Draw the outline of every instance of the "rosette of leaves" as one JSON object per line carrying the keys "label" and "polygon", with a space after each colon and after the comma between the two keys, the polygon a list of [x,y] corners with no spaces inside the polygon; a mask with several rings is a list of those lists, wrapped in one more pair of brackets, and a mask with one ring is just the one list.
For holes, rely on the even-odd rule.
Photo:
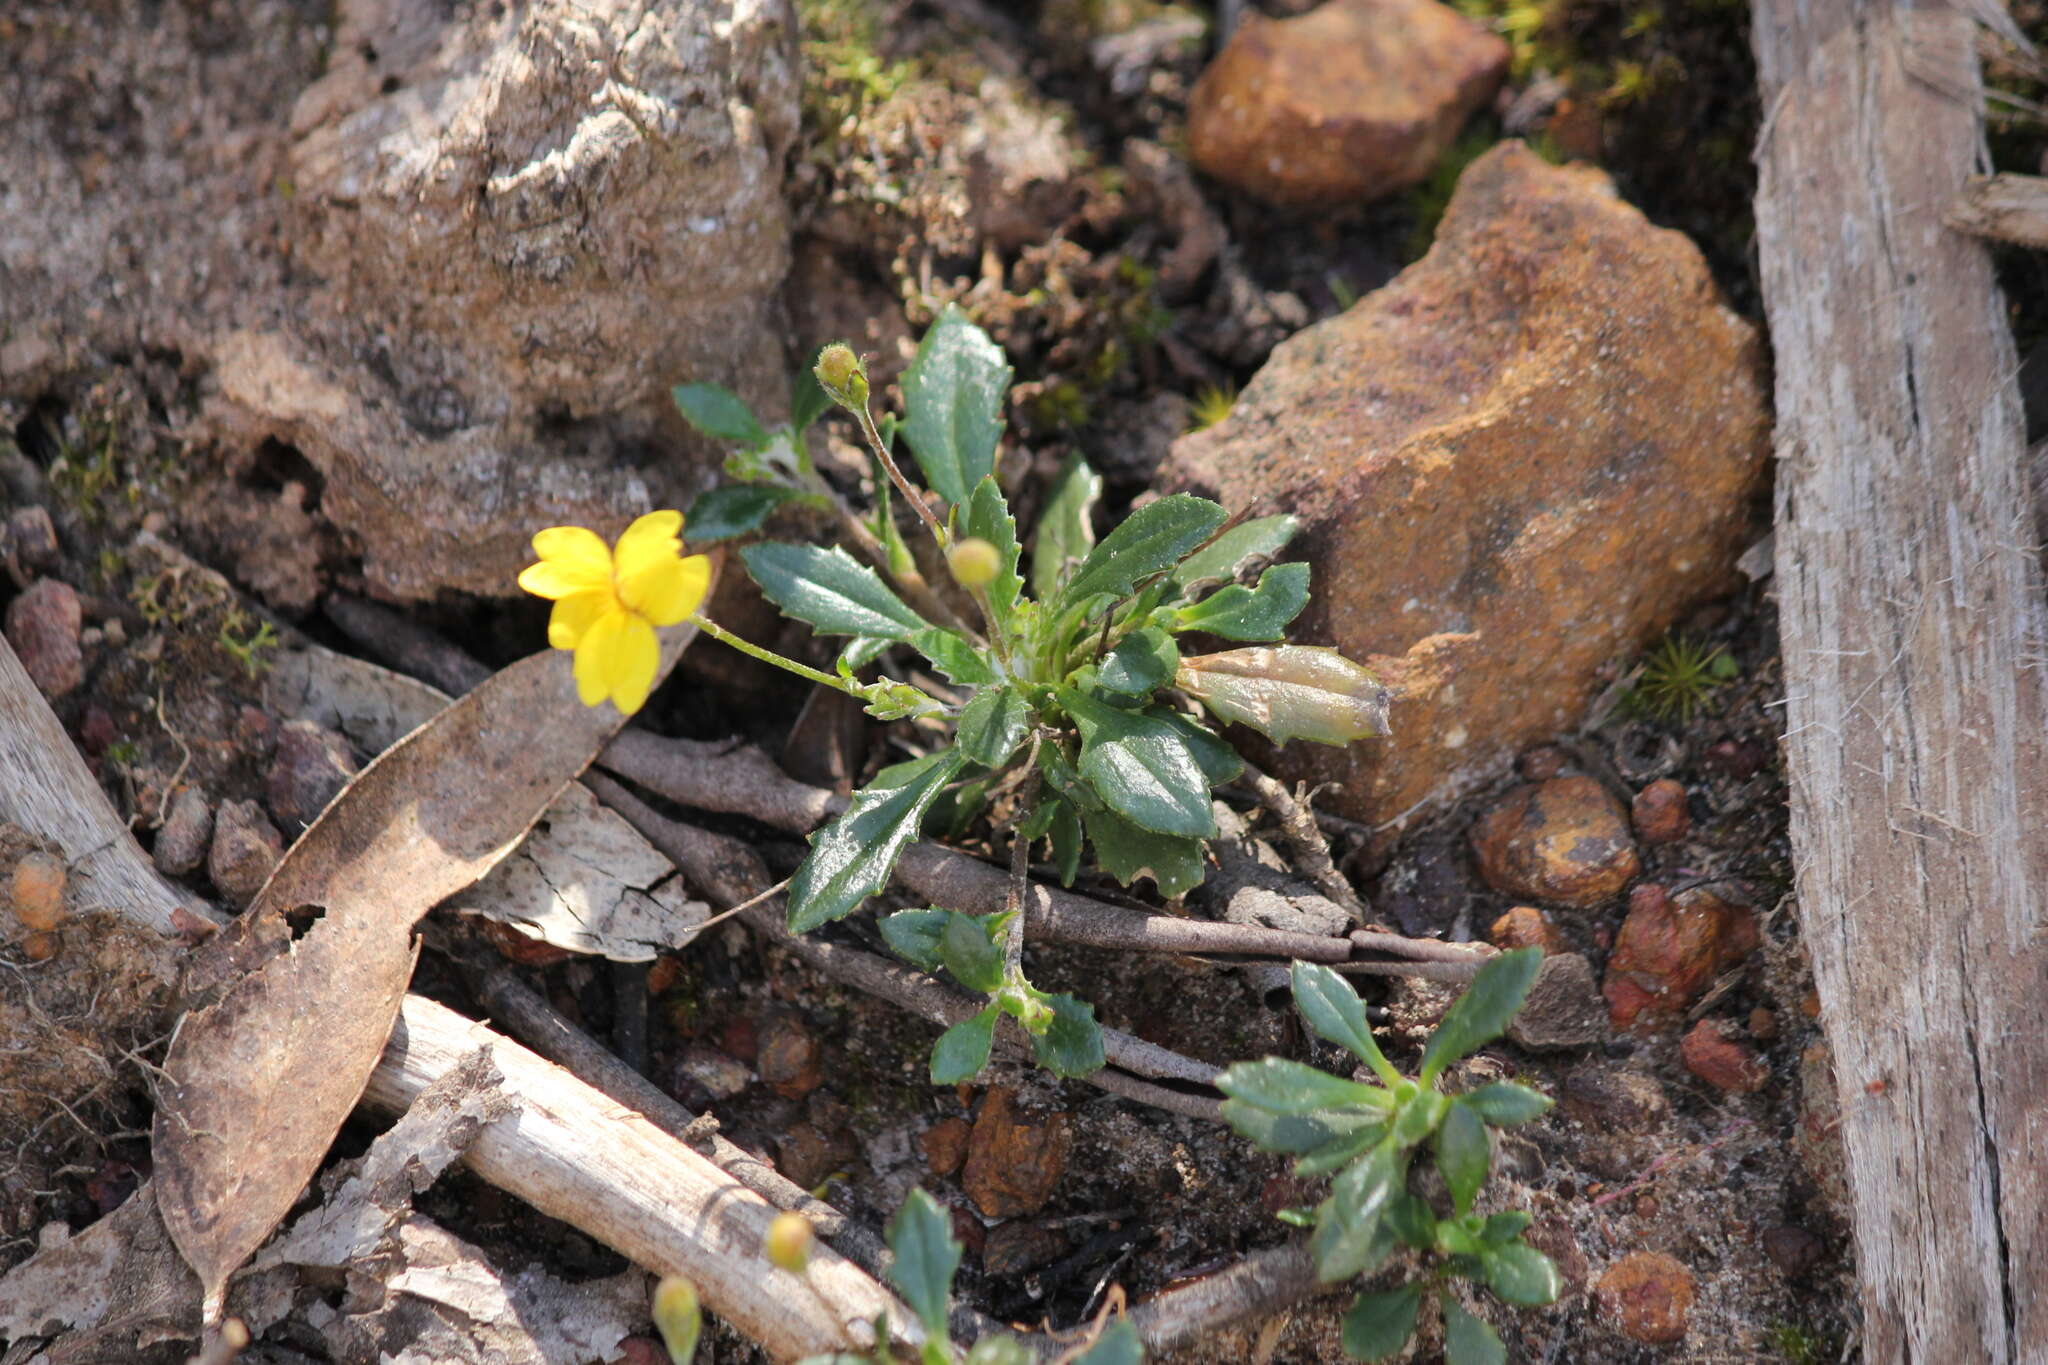
{"label": "rosette of leaves", "polygon": [[[1426,1043],[1417,1076],[1407,1079],[1383,1056],[1370,1031],[1364,1005],[1343,976],[1325,965],[1295,963],[1292,990],[1302,1018],[1317,1035],[1347,1050],[1368,1067],[1378,1083],[1341,1078],[1292,1060],[1273,1058],[1230,1066],[1219,1079],[1226,1121],[1261,1149],[1293,1155],[1298,1176],[1334,1176],[1327,1199],[1292,1219],[1313,1224],[1310,1246],[1319,1279],[1328,1285],[1373,1273],[1405,1247],[1426,1272],[1394,1289],[1360,1294],[1343,1317],[1342,1342],[1348,1355],[1368,1362],[1388,1359],[1409,1339],[1427,1302],[1441,1311],[1449,1365],[1499,1365],[1507,1355],[1493,1327],[1466,1310],[1446,1283],[1455,1277],[1475,1281],[1514,1306],[1538,1306],[1554,1302],[1561,1286],[1553,1263],[1521,1238],[1532,1217],[1523,1210],[1481,1213],[1474,1206],[1492,1168],[1492,1129],[1523,1123],[1545,1114],[1552,1102],[1536,1090],[1503,1080],[1454,1096],[1438,1088],[1447,1068],[1501,1035],[1523,1003],[1541,966],[1539,948],[1504,953],[1484,965]],[[1435,1204],[1410,1189],[1411,1162],[1426,1149],[1442,1181],[1447,1201]]]}
{"label": "rosette of leaves", "polygon": [[[1148,876],[1164,897],[1179,897],[1203,880],[1203,841],[1216,833],[1210,793],[1244,765],[1211,722],[1243,723],[1280,744],[1295,738],[1337,745],[1387,733],[1387,693],[1365,669],[1330,649],[1286,644],[1285,630],[1310,600],[1309,565],[1272,562],[1297,530],[1290,515],[1235,520],[1216,502],[1179,493],[1144,504],[1097,540],[1093,517],[1101,482],[1081,460],[1070,460],[1052,491],[1027,558],[995,471],[1011,371],[999,346],[951,307],[930,328],[902,382],[902,422],[871,417],[866,376],[844,345],[823,348],[811,388],[798,383],[793,426],[769,432],[732,395],[701,385],[677,393],[685,415],[709,435],[749,443],[730,469],[747,482],[705,495],[687,523],[737,535],[757,529],[775,507],[792,498],[840,499],[802,453],[802,427],[835,401],[857,419],[876,467],[874,507],[859,517],[837,502],[865,561],[841,547],[771,542],[746,545],[739,556],[766,597],[819,634],[845,639],[837,664],[841,678],[917,654],[945,684],[926,691],[904,680],[872,714],[938,719],[949,732],[927,755],[885,770],[818,834],[787,891],[790,928],[803,933],[849,914],[887,885],[900,854],[930,826],[962,832],[983,815],[1029,848],[1043,842],[1069,885],[1086,855],[1125,886]],[[985,1061],[998,1018],[1008,1013],[1032,1036],[1042,1063],[1062,1074],[1085,1074],[1102,1064],[1091,1006],[1033,990],[999,939],[1020,929],[930,910],[892,917],[887,937],[908,958],[988,997],[989,1007],[948,1034],[933,1062],[934,1080],[963,1080]],[[890,488],[920,518],[966,593],[956,615],[918,576],[890,508]],[[894,457],[900,435],[926,486],[914,487]],[[1183,652],[1190,640],[1220,639],[1244,646],[1214,653]]]}
{"label": "rosette of leaves", "polygon": [[[1030,1365],[1038,1357],[1020,1340],[1007,1334],[992,1334],[977,1341],[962,1357],[950,1343],[948,1328],[952,1283],[962,1256],[961,1244],[952,1236],[950,1216],[922,1189],[913,1189],[887,1230],[887,1242],[894,1256],[887,1277],[925,1329],[926,1340],[919,1358],[922,1365]],[[1070,1365],[1141,1365],[1146,1356],[1135,1328],[1126,1317],[1117,1319],[1077,1353],[1060,1357]],[[798,1365],[894,1365],[896,1358],[884,1348],[866,1356],[844,1352],[807,1358]],[[886,1321],[875,1324],[875,1341],[887,1343],[889,1334]]]}

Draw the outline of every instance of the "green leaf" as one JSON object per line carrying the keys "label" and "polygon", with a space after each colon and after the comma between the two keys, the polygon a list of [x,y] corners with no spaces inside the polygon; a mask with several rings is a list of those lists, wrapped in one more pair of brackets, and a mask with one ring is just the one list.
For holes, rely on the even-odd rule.
{"label": "green leaf", "polygon": [[1098,685],[1121,695],[1145,696],[1171,681],[1180,661],[1179,650],[1168,633],[1160,629],[1148,627],[1125,636],[1103,660],[1097,675]]}
{"label": "green leaf", "polygon": [[1520,1235],[1533,1221],[1533,1215],[1525,1210],[1511,1210],[1489,1215],[1481,1228],[1480,1236],[1483,1243],[1490,1245],[1504,1245]]}
{"label": "green leaf", "polygon": [[1040,1065],[1058,1075],[1071,1078],[1085,1077],[1101,1069],[1105,1063],[1102,1032],[1095,1018],[1093,1006],[1069,994],[1040,994],[1039,999],[1053,1010],[1052,1019],[1043,1033],[1032,1036],[1034,1052]]}
{"label": "green leaf", "polygon": [[1396,1115],[1392,1127],[1394,1139],[1406,1148],[1418,1144],[1434,1132],[1449,1107],[1448,1098],[1433,1090],[1421,1090],[1401,1106]]}
{"label": "green leaf", "polygon": [[672,397],[684,418],[700,432],[715,439],[740,445],[750,450],[757,450],[769,443],[767,434],[746,403],[730,390],[716,384],[699,383],[679,386],[672,389]]}
{"label": "green leaf", "polygon": [[1029,1348],[1015,1336],[1004,1333],[986,1336],[977,1340],[967,1354],[965,1365],[1033,1365],[1035,1358]]}
{"label": "green leaf", "polygon": [[1460,1102],[1453,1101],[1437,1129],[1435,1137],[1436,1163],[1451,1193],[1455,1212],[1461,1215],[1468,1212],[1490,1169],[1491,1147],[1485,1124],[1472,1110]]}
{"label": "green leaf", "polygon": [[1083,740],[1078,773],[1109,807],[1132,822],[1154,832],[1196,838],[1212,837],[1216,832],[1207,783],[1186,739],[1172,726],[1153,718],[1124,711],[1070,688],[1060,688],[1056,694],[1060,704],[1074,720]]}
{"label": "green leaf", "polygon": [[1449,1295],[1440,1296],[1445,1322],[1446,1365],[1506,1365],[1506,1349],[1491,1326],[1468,1312]]}
{"label": "green leaf", "polygon": [[1091,514],[1102,488],[1099,478],[1078,454],[1070,456],[1060,473],[1038,523],[1031,567],[1031,588],[1040,601],[1053,599],[1069,566],[1079,564],[1094,544]]}
{"label": "green leaf", "polygon": [[902,850],[919,835],[924,815],[941,788],[965,766],[966,756],[949,749],[905,765],[914,771],[902,785],[884,789],[870,788],[856,795],[846,811],[811,839],[811,851],[792,880],[788,893],[788,921],[791,932],[802,933],[851,913],[869,896],[885,887]]}
{"label": "green leaf", "polygon": [[814,347],[805,362],[793,376],[790,402],[792,427],[800,447],[805,430],[834,406],[834,402],[820,384],[815,375],[815,368],[824,349],[832,343],[827,342]]}
{"label": "green leaf", "polygon": [[1097,865],[1121,884],[1129,888],[1139,877],[1151,877],[1161,897],[1171,900],[1182,896],[1204,881],[1203,845],[1197,839],[1154,832],[1133,823],[1099,803],[1083,810],[1080,817],[1095,848]]}
{"label": "green leaf", "polygon": [[1247,725],[1279,744],[1298,737],[1336,746],[1389,732],[1387,717],[1390,693],[1365,669],[1330,648],[1286,645],[1275,648],[1255,647],[1184,658],[1175,679],[1178,686],[1199,701],[1221,721]]}
{"label": "green leaf", "polygon": [[1232,1128],[1261,1150],[1290,1155],[1313,1153],[1349,1136],[1335,1123],[1298,1115],[1280,1115],[1236,1100],[1226,1099],[1221,1106],[1222,1115]]}
{"label": "green leaf", "polygon": [[1343,1315],[1341,1341],[1344,1352],[1352,1358],[1370,1362],[1384,1361],[1399,1350],[1413,1333],[1422,1293],[1421,1285],[1411,1284],[1394,1291],[1360,1295]]}
{"label": "green leaf", "polygon": [[1554,1104],[1550,1098],[1531,1088],[1514,1082],[1495,1082],[1480,1087],[1461,1097],[1461,1102],[1471,1108],[1486,1122],[1494,1126],[1511,1126],[1530,1121],[1546,1113]]}
{"label": "green leaf", "polygon": [[[988,687],[977,693],[962,710],[956,728],[955,743],[970,759],[991,769],[998,769],[1017,751],[1029,733],[1035,715],[1021,694],[1012,687]],[[1043,831],[1024,835],[1033,840]]]}
{"label": "green leaf", "polygon": [[961,1259],[961,1246],[952,1238],[950,1216],[922,1189],[913,1189],[887,1230],[887,1243],[895,1258],[887,1276],[930,1334],[945,1337],[952,1280]]}
{"label": "green leaf", "polygon": [[927,972],[937,972],[942,964],[940,941],[952,912],[936,908],[903,910],[882,918],[880,926],[885,941],[898,955]]}
{"label": "green leaf", "polygon": [[1129,1318],[1119,1318],[1096,1341],[1087,1351],[1074,1359],[1072,1365],[1141,1365],[1145,1358],[1142,1342],[1134,1325]]}
{"label": "green leaf", "polygon": [[855,637],[846,644],[839,654],[836,665],[842,676],[851,677],[860,669],[872,663],[890,648],[896,642],[890,639],[871,637]]}
{"label": "green leaf", "polygon": [[1212,787],[1233,781],[1242,774],[1245,765],[1243,759],[1229,743],[1185,714],[1163,704],[1155,704],[1143,708],[1142,713],[1174,728],[1186,742],[1198,765]]}
{"label": "green leaf", "polygon": [[[1059,870],[1063,886],[1071,886],[1077,876],[1083,850],[1084,838],[1081,815],[1071,801],[1060,798],[1050,829],[1053,859]],[[1198,865],[1196,883],[1200,881]]]}
{"label": "green leaf", "polygon": [[1290,973],[1294,1001],[1305,1022],[1319,1037],[1346,1049],[1367,1063],[1389,1087],[1400,1080],[1399,1074],[1386,1059],[1372,1036],[1362,1000],[1344,977],[1327,965],[1296,961]]}
{"label": "green leaf", "polygon": [[1321,1282],[1334,1283],[1375,1269],[1391,1251],[1395,1239],[1383,1216],[1387,1204],[1400,1189],[1406,1166],[1406,1155],[1389,1140],[1343,1171],[1332,1187],[1331,1197],[1318,1209],[1318,1226],[1309,1244]]}
{"label": "green leaf", "polygon": [[1312,1114],[1329,1109],[1362,1108],[1384,1115],[1393,1108],[1393,1098],[1387,1090],[1334,1076],[1302,1063],[1280,1057],[1269,1057],[1256,1061],[1235,1063],[1218,1076],[1216,1086],[1232,1098],[1275,1112],[1286,1114]]}
{"label": "green leaf", "polygon": [[745,567],[766,596],[787,614],[823,633],[904,640],[930,625],[895,595],[872,569],[858,563],[842,549],[779,542],[749,546],[740,551]]}
{"label": "green leaf", "polygon": [[937,1085],[954,1085],[970,1080],[986,1066],[991,1055],[994,1032],[1000,1011],[994,1004],[947,1029],[934,1046],[929,1063],[930,1080]]}
{"label": "green leaf", "polygon": [[940,948],[944,965],[963,986],[982,993],[992,993],[1002,987],[1004,959],[1002,948],[992,941],[997,927],[994,917],[985,919],[954,912],[942,932]]}
{"label": "green leaf", "polygon": [[1003,408],[1013,373],[1001,349],[956,306],[949,305],[925,334],[916,357],[902,379],[906,416],[902,430],[929,487],[950,504],[965,506],[975,485],[994,471],[996,450],[1003,428]]}
{"label": "green leaf", "polygon": [[1175,629],[1200,631],[1229,639],[1247,641],[1277,641],[1284,638],[1285,628],[1302,610],[1308,602],[1310,570],[1306,563],[1290,563],[1267,568],[1255,589],[1236,584],[1226,586],[1197,603],[1174,612]]}
{"label": "green leaf", "polygon": [[1060,592],[1058,601],[1062,610],[1101,593],[1119,595],[1129,592],[1140,580],[1170,569],[1184,556],[1213,534],[1228,516],[1219,504],[1190,495],[1177,494],[1159,499],[1132,512],[1090,552]]}
{"label": "green leaf", "polygon": [[927,627],[909,635],[909,643],[933,663],[950,681],[960,686],[984,686],[996,682],[997,676],[987,655],[957,631],[939,627]]}
{"label": "green leaf", "polygon": [[1547,1256],[1524,1243],[1514,1242],[1482,1252],[1480,1257],[1488,1286],[1504,1301],[1521,1306],[1539,1306],[1555,1302],[1561,1291],[1561,1281],[1555,1266]]}
{"label": "green leaf", "polygon": [[777,508],[789,502],[805,500],[806,495],[794,490],[765,484],[729,484],[707,491],[694,501],[685,519],[689,541],[694,545],[722,541],[756,531]]}
{"label": "green leaf", "polygon": [[[1327,1175],[1348,1165],[1355,1159],[1385,1140],[1389,1127],[1385,1122],[1372,1121],[1352,1132],[1338,1136],[1326,1144],[1300,1156],[1294,1166],[1295,1174],[1306,1178]],[[1327,1110],[1317,1120],[1329,1125],[1337,1115]],[[1347,1121],[1354,1121],[1363,1116],[1353,1114],[1345,1116]]]}
{"label": "green leaf", "polygon": [[1290,515],[1281,514],[1245,521],[1227,531],[1183,560],[1171,575],[1171,583],[1184,593],[1206,582],[1225,582],[1231,580],[1243,565],[1256,558],[1270,559],[1290,542],[1298,530],[1298,521]]}
{"label": "green leaf", "polygon": [[989,475],[975,485],[968,505],[965,534],[988,541],[997,550],[998,572],[985,590],[998,629],[1009,630],[1022,589],[1022,579],[1018,572],[1020,553],[1014,518],[995,478]]}
{"label": "green leaf", "polygon": [[1482,965],[1465,993],[1453,1004],[1425,1046],[1418,1080],[1427,1086],[1450,1064],[1465,1057],[1501,1035],[1523,1004],[1541,968],[1543,954],[1540,948],[1530,947],[1503,953]]}
{"label": "green leaf", "polygon": [[1403,1190],[1390,1200],[1385,1215],[1389,1227],[1400,1241],[1411,1248],[1422,1250],[1434,1248],[1436,1244],[1437,1221],[1427,1202],[1410,1192]]}

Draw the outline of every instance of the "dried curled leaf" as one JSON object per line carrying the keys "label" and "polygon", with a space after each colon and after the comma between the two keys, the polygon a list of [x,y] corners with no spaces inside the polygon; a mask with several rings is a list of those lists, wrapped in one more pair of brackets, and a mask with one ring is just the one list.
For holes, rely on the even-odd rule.
{"label": "dried curled leaf", "polygon": [[1279,744],[1297,737],[1340,746],[1362,738],[1387,735],[1390,694],[1368,670],[1328,647],[1289,646],[1242,649],[1182,659],[1175,683],[1222,721],[1247,725]]}

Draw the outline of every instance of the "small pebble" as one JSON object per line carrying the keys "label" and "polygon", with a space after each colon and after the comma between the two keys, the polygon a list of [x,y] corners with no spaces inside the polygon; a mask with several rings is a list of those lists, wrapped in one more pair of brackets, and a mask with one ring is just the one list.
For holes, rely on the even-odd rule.
{"label": "small pebble", "polygon": [[170,876],[183,876],[195,870],[206,858],[211,837],[213,820],[211,807],[203,791],[189,786],[181,789],[172,802],[164,824],[156,835],[153,856],[159,870]]}
{"label": "small pebble", "polygon": [[307,721],[296,720],[286,723],[279,732],[274,760],[265,781],[266,802],[280,827],[295,834],[311,824],[331,800],[346,787],[358,769],[345,737]]}
{"label": "small pebble", "polygon": [[1559,1103],[1564,1113],[1591,1130],[1639,1135],[1653,1132],[1663,1124],[1670,1112],[1670,1104],[1658,1080],[1644,1071],[1614,1067],[1602,1062],[1586,1062],[1567,1074],[1560,1088]]}
{"label": "small pebble", "polygon": [[1760,1006],[1751,1011],[1747,1020],[1747,1026],[1751,1036],[1761,1041],[1769,1041],[1775,1039],[1780,1031],[1777,1015],[1773,1010]]}
{"label": "small pebble", "polygon": [[4,531],[4,544],[24,568],[39,573],[48,571],[56,566],[61,553],[56,531],[47,509],[40,505],[29,505],[15,509],[6,520]]}
{"label": "small pebble", "polygon": [[217,813],[208,862],[209,875],[216,889],[235,909],[244,909],[259,891],[282,855],[284,844],[281,835],[254,801],[232,801],[224,803]]}
{"label": "small pebble", "polygon": [[42,850],[33,850],[24,854],[16,864],[9,878],[9,907],[23,927],[32,932],[52,931],[63,921],[67,871],[62,859]]}
{"label": "small pebble", "polygon": [[1547,955],[1566,951],[1567,946],[1555,923],[1540,909],[1530,906],[1516,906],[1496,919],[1490,927],[1488,937],[1494,945],[1506,951],[1526,947],[1538,947]]}
{"label": "small pebble", "polygon": [[1764,1252],[1780,1272],[1789,1279],[1799,1279],[1811,1272],[1825,1255],[1825,1245],[1821,1238],[1806,1228],[1791,1224],[1783,1224],[1766,1229],[1760,1239]]}
{"label": "small pebble", "polygon": [[1473,826],[1471,840],[1484,880],[1504,894],[1584,908],[1599,906],[1616,897],[1640,871],[1640,862],[1622,806],[1595,778],[1571,775],[1517,788]]}
{"label": "small pebble", "polygon": [[939,1121],[920,1135],[919,1142],[930,1170],[937,1176],[949,1176],[958,1170],[965,1159],[970,1128],[966,1121],[957,1117],[948,1117]]}
{"label": "small pebble", "polygon": [[1682,1263],[1667,1254],[1641,1251],[1627,1255],[1603,1272],[1594,1290],[1604,1318],[1622,1335],[1635,1342],[1651,1345],[1669,1345],[1684,1338],[1697,1290],[1692,1272]]}
{"label": "small pebble", "polygon": [[823,1083],[822,1049],[802,1021],[790,1014],[778,1013],[767,1019],[760,1036],[755,1065],[763,1081],[785,1098],[796,1100],[803,1099]]}
{"label": "small pebble", "polygon": [[1691,823],[1686,791],[1678,782],[1667,778],[1652,782],[1638,793],[1632,802],[1631,817],[1637,836],[1645,843],[1662,844],[1677,842],[1689,832]]}
{"label": "small pebble", "polygon": [[695,1092],[712,1101],[726,1101],[743,1092],[755,1077],[746,1064],[718,1049],[700,1042],[687,1045],[674,1063],[674,1080],[669,1088],[679,1095]]}
{"label": "small pebble", "polygon": [[1072,1127],[1069,1115],[1055,1112],[1037,1121],[1028,1121],[1016,1111],[1013,1091],[1005,1087],[990,1088],[972,1130],[961,1182],[964,1190],[985,1218],[1008,1218],[1034,1214],[1043,1208],[1060,1185],[1072,1145]]}
{"label": "small pebble", "polygon": [[1740,962],[1759,942],[1754,913],[1695,887],[1673,898],[1661,884],[1645,883],[1631,891],[1628,913],[1609,956],[1603,990],[1609,1005],[1612,1026],[1618,1029],[1675,1025],[1717,974]]}
{"label": "small pebble", "polygon": [[54,578],[42,578],[13,600],[5,614],[5,635],[26,672],[46,698],[54,701],[76,689],[83,681],[83,657],[81,648],[82,610],[75,592],[66,584]]}
{"label": "small pebble", "polygon": [[1517,760],[1517,771],[1528,782],[1544,782],[1560,775],[1568,765],[1570,758],[1568,752],[1558,745],[1546,744],[1533,747],[1523,752]]}
{"label": "small pebble", "polygon": [[1750,1046],[1729,1037],[1721,1021],[1707,1017],[1701,1020],[1680,1040],[1681,1059],[1689,1072],[1724,1093],[1748,1094],[1761,1090],[1768,1080],[1769,1070]]}

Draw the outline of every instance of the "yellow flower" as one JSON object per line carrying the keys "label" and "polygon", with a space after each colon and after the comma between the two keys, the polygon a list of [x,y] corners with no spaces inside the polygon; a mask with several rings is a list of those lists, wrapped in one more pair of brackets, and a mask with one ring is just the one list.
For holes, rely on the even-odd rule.
{"label": "yellow flower", "polygon": [[574,671],[581,701],[594,708],[609,697],[623,714],[634,714],[646,701],[660,663],[655,627],[681,623],[700,607],[710,582],[710,563],[704,555],[681,557],[682,514],[664,509],[639,517],[609,550],[597,534],[582,527],[552,527],[538,533],[531,544],[540,561],[522,571],[517,582],[524,590],[555,602],[548,625],[550,646],[575,652]]}

